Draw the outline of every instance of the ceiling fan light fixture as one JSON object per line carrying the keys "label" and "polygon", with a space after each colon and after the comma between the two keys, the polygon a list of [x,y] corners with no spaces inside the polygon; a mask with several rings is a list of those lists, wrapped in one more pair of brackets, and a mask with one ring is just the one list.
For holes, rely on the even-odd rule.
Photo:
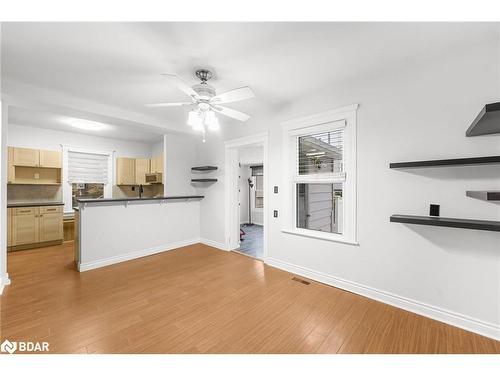
{"label": "ceiling fan light fixture", "polygon": [[220,129],[220,125],[218,115],[226,116],[243,122],[248,120],[251,117],[247,114],[221,105],[222,104],[236,102],[252,98],[255,96],[250,87],[246,86],[241,87],[217,94],[216,89],[206,82],[213,77],[213,73],[207,69],[198,69],[195,74],[201,82],[195,85],[191,86],[181,78],[173,74],[161,74],[191,98],[189,102],[163,103],[157,103],[147,104],[148,107],[166,107],[195,106],[197,107],[188,113],[187,123],[195,131],[205,134],[206,130],[212,131],[216,131]]}
{"label": "ceiling fan light fixture", "polygon": [[213,111],[210,111],[206,113],[205,118],[205,123],[210,131],[218,131],[220,128],[219,119],[218,119]]}
{"label": "ceiling fan light fixture", "polygon": [[194,110],[193,110],[189,112],[188,117],[187,124],[192,127],[199,126],[201,123],[202,125],[202,120],[198,111]]}

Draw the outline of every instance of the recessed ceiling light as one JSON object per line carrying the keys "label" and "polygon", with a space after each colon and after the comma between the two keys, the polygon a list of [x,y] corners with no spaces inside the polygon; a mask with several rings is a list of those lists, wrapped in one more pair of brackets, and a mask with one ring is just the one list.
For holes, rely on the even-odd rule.
{"label": "recessed ceiling light", "polygon": [[73,127],[84,130],[96,131],[100,131],[106,129],[106,125],[102,123],[81,119],[70,119],[66,121],[66,123]]}

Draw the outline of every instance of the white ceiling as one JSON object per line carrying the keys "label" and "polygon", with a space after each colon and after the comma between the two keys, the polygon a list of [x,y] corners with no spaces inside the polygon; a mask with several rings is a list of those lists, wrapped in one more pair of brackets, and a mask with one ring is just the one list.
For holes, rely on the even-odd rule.
{"label": "white ceiling", "polygon": [[[257,98],[229,105],[257,117],[276,111],[303,96],[347,80],[373,76],[402,65],[436,58],[453,50],[498,37],[498,25],[492,23],[236,23],[2,23],[2,79],[57,90],[78,97],[135,112],[185,128],[186,108],[145,108],[144,103],[163,101],[180,101],[186,99],[183,93],[172,87],[161,77],[160,73],[179,74],[192,84],[196,83],[193,73],[197,67],[211,67],[217,76],[211,82],[219,92],[245,85],[252,86]],[[241,126],[236,120],[222,118],[222,126]]]}
{"label": "white ceiling", "polygon": [[[72,132],[97,136],[126,140],[151,143],[163,141],[163,132],[152,127],[147,127],[141,124],[114,118],[108,118],[101,116],[93,116],[91,118],[86,114],[78,116],[72,116],[25,108],[10,106],[8,113],[8,123],[18,125],[37,127],[55,130]],[[82,118],[103,124],[103,128],[97,131],[75,128],[70,125],[73,120]]]}

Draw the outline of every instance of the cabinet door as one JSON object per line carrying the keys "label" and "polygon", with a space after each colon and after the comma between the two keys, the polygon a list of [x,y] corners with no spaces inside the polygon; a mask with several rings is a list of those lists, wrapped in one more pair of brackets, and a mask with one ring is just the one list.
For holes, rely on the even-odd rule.
{"label": "cabinet door", "polygon": [[150,173],[156,173],[157,171],[156,162],[157,164],[157,157],[152,157],[150,160]]}
{"label": "cabinet door", "polygon": [[8,183],[10,183],[14,182],[15,178],[14,156],[14,148],[12,147],[8,147]]}
{"label": "cabinet door", "polygon": [[11,245],[14,246],[18,245],[35,243],[39,242],[38,208],[15,208],[12,213],[12,227],[11,225],[12,238]]}
{"label": "cabinet door", "polygon": [[136,184],[141,185],[139,184],[145,185],[146,183],[145,179],[145,175],[150,172],[150,160],[148,159],[135,159],[135,170]]}
{"label": "cabinet door", "polygon": [[12,208],[8,208],[7,211],[7,245],[8,247],[12,246]]}
{"label": "cabinet door", "polygon": [[35,167],[39,166],[40,162],[39,156],[40,154],[39,150],[35,149],[32,149],[15,147],[13,151],[13,166],[24,166]]}
{"label": "cabinet door", "polygon": [[48,241],[63,240],[63,214],[56,212],[47,212],[39,214],[39,236],[40,242]]}
{"label": "cabinet door", "polygon": [[164,162],[163,153],[162,153],[156,157],[156,170],[155,172],[159,173],[163,173],[163,168]]}
{"label": "cabinet door", "polygon": [[39,151],[40,153],[39,157],[40,161],[40,165],[41,167],[52,168],[61,168],[62,163],[61,152],[56,151],[40,150]]}
{"label": "cabinet door", "polygon": [[116,180],[118,185],[135,185],[135,159],[131,158],[116,158],[116,165],[117,173]]}

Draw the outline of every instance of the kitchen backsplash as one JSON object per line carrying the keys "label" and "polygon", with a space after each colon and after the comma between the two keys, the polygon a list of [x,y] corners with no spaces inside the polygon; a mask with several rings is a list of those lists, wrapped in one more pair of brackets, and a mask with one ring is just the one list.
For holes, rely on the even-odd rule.
{"label": "kitchen backsplash", "polygon": [[[122,198],[139,197],[139,186],[135,186],[135,190],[132,190],[132,186],[122,186],[115,185],[113,188],[113,198]],[[152,185],[147,185],[143,186],[143,197],[152,197],[160,195],[163,195],[163,184],[154,184]]]}
{"label": "kitchen backsplash", "polygon": [[[62,188],[61,186],[38,185],[13,185],[9,184],[7,191],[7,199],[9,203],[20,202],[50,202],[54,201],[59,202],[63,201]],[[112,193],[113,198],[120,198],[139,197],[139,188],[137,185],[134,191],[132,190],[132,186],[118,186],[114,185]],[[144,190],[143,197],[152,197],[160,195],[163,195],[163,184],[154,184],[143,186]]]}
{"label": "kitchen backsplash", "polygon": [[53,201],[60,202],[63,200],[62,193],[62,186],[38,185],[16,185],[8,184],[7,194],[7,198],[8,202],[33,202],[31,201],[42,202]]}

